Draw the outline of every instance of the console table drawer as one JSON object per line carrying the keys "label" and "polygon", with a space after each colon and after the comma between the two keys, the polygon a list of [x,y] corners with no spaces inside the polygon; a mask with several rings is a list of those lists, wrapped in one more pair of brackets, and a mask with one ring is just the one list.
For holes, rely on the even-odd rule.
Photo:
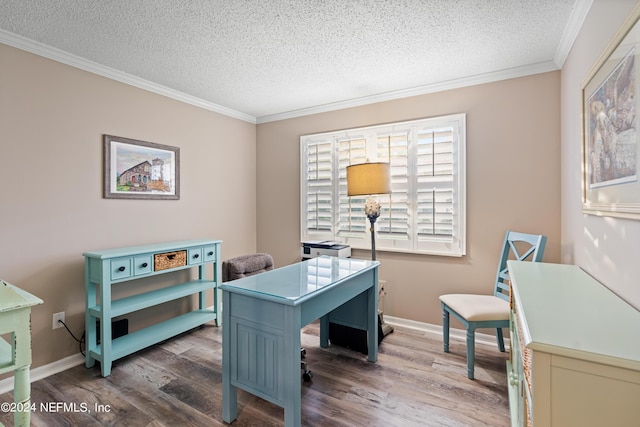
{"label": "console table drawer", "polygon": [[205,262],[208,262],[213,261],[217,259],[216,246],[208,246],[204,247],[204,258]]}
{"label": "console table drawer", "polygon": [[203,262],[203,255],[202,257],[203,248],[198,248],[188,249],[188,263],[189,265],[196,264]]}
{"label": "console table drawer", "polygon": [[126,278],[132,276],[132,268],[131,266],[132,262],[132,258],[126,257],[128,258],[123,258],[115,259],[110,262],[111,268],[111,280],[116,280]]}
{"label": "console table drawer", "polygon": [[134,275],[140,275],[147,274],[152,272],[152,266],[151,255],[147,255],[134,258]]}

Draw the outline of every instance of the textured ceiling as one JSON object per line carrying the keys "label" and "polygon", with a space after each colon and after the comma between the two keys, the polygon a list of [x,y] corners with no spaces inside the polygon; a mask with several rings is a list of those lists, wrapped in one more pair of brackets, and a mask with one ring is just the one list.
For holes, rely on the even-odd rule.
{"label": "textured ceiling", "polygon": [[260,120],[342,105],[416,93],[451,82],[493,75],[527,74],[559,69],[592,0],[183,0],[0,0],[0,41],[41,53],[52,47],[53,57],[71,54],[69,62],[83,63],[89,69],[103,68],[127,78],[180,94]]}

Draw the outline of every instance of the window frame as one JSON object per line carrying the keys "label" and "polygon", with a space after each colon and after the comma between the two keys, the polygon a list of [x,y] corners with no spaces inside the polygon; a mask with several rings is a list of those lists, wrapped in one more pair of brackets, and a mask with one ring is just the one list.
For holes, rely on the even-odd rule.
{"label": "window frame", "polygon": [[[458,257],[466,255],[466,114],[461,113],[437,117],[305,135],[300,136],[300,231],[301,241],[332,241],[349,245],[355,249],[371,249],[370,225],[364,213],[365,197],[346,197],[346,168],[345,159],[339,157],[340,141],[358,141],[360,148],[358,158],[350,159],[349,164],[362,163],[363,159],[370,161],[392,161],[392,172],[394,158],[391,153],[391,138],[398,134],[407,133],[407,152],[405,156],[407,169],[406,176],[406,203],[399,208],[406,211],[406,239],[389,237],[394,234],[390,232],[381,233],[381,223],[375,222],[376,250],[383,252],[399,252]],[[451,162],[452,173],[443,175],[450,178],[453,197],[450,204],[452,211],[452,236],[419,236],[417,229],[418,211],[417,204],[419,188],[424,190],[426,184],[418,184],[418,133],[428,129],[435,131],[446,129],[451,130]],[[317,147],[323,145],[322,170],[325,179],[310,184],[308,162],[310,147]],[[403,192],[398,192],[399,185],[392,180],[392,194],[376,196],[382,206],[382,214],[378,221],[389,221],[388,230],[392,230],[392,195],[399,201]],[[313,211],[324,215],[316,215],[317,224],[323,223],[316,231],[308,229],[309,220],[308,209],[312,189],[322,189],[324,209]],[[353,232],[342,232],[339,228],[341,215],[345,216],[344,205],[348,205],[347,217],[350,222],[353,217],[358,224]],[[386,159],[378,157],[378,139],[389,134],[388,155]],[[437,179],[433,176],[432,183],[434,191],[444,185],[433,184]],[[362,138],[365,142],[362,149]],[[436,146],[435,140],[431,145]]]}

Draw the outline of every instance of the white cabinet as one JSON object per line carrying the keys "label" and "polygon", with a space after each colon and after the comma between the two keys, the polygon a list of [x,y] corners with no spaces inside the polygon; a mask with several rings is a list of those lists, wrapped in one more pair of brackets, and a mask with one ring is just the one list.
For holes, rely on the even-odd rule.
{"label": "white cabinet", "polygon": [[576,266],[571,265],[509,261],[511,280],[511,357],[508,363],[508,375],[512,425],[543,427],[640,426],[640,312]]}

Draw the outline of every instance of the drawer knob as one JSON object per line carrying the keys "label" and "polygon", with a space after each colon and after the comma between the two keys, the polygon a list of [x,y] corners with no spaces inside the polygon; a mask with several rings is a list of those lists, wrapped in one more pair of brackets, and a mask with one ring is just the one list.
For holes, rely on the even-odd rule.
{"label": "drawer knob", "polygon": [[146,262],[141,265],[142,268],[146,268],[148,266],[148,262],[147,264]]}
{"label": "drawer knob", "polygon": [[168,256],[167,254],[167,259],[172,260],[176,257],[176,254],[169,254]]}
{"label": "drawer knob", "polygon": [[122,266],[118,268],[118,271],[123,272],[127,269],[126,268],[125,266]]}
{"label": "drawer knob", "polygon": [[199,254],[194,254],[193,257],[195,259],[199,258]]}
{"label": "drawer knob", "polygon": [[509,374],[509,381],[510,385],[514,386],[518,386],[519,384],[518,376],[517,374],[512,372],[512,373]]}
{"label": "drawer knob", "polygon": [[209,251],[207,255],[209,256],[213,256],[214,252],[212,251],[210,251],[210,253]]}

